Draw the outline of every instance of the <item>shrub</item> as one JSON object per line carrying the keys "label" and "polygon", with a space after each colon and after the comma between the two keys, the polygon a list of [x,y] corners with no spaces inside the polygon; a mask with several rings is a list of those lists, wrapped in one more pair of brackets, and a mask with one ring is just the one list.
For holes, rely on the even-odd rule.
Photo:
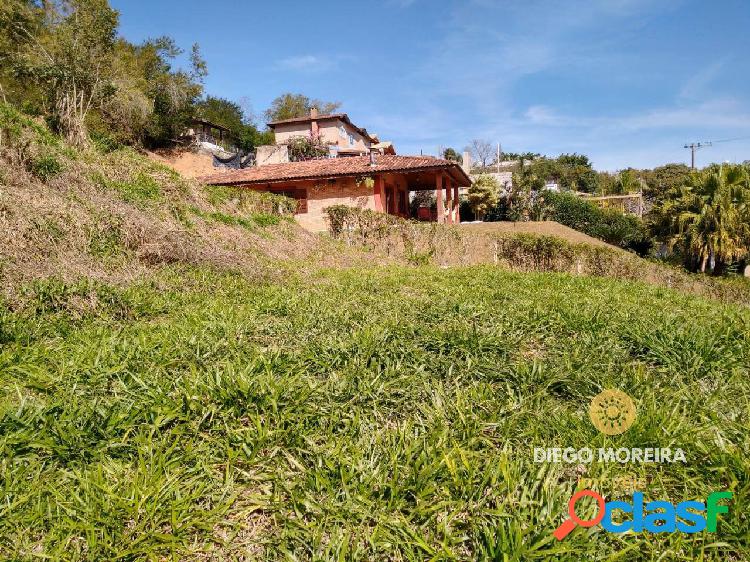
{"label": "shrub", "polygon": [[61,173],[63,169],[63,166],[57,158],[51,155],[44,155],[39,157],[33,158],[27,164],[29,171],[37,178],[45,182]]}
{"label": "shrub", "polygon": [[251,217],[253,221],[257,224],[262,227],[277,225],[282,220],[278,215],[267,213],[260,213],[253,213]]}
{"label": "shrub", "polygon": [[306,137],[302,136],[293,137],[287,141],[289,157],[290,161],[300,161],[325,157],[329,154],[328,146],[323,143],[320,138],[311,135]]}
{"label": "shrub", "polygon": [[600,208],[593,204],[571,194],[564,193],[546,192],[543,196],[543,214],[544,218],[555,221],[574,229],[605,241],[611,244],[635,251],[641,255],[645,255],[651,247],[651,242],[646,228],[642,221],[635,216],[625,215],[613,210]]}
{"label": "shrub", "polygon": [[335,237],[339,236],[342,232],[347,222],[351,209],[352,208],[345,205],[334,205],[324,209],[325,214],[326,212],[330,233]]}
{"label": "shrub", "polygon": [[388,234],[390,226],[408,222],[401,219],[387,214],[345,205],[335,205],[324,209],[328,219],[330,233],[335,237],[339,237],[342,233],[347,233],[347,241],[365,244],[373,240],[381,239]]}
{"label": "shrub", "polygon": [[97,131],[92,131],[90,135],[91,140],[94,146],[100,153],[105,154],[124,148],[125,145],[113,136],[103,132]]}

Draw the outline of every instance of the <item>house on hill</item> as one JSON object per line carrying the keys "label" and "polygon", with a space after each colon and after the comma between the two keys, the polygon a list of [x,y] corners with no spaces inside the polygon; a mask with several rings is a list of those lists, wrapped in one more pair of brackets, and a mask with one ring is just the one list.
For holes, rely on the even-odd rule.
{"label": "house on hill", "polygon": [[195,118],[190,121],[188,128],[183,136],[189,139],[193,142],[210,150],[217,150],[230,151],[235,150],[234,145],[236,140],[228,128],[203,118]]}
{"label": "house on hill", "polygon": [[275,140],[275,147],[259,147],[264,149],[258,154],[258,161],[262,163],[281,163],[289,160],[277,149],[297,138],[315,138],[323,145],[328,146],[330,157],[365,156],[374,150],[381,154],[396,155],[393,143],[380,141],[377,135],[369,133],[366,129],[355,125],[345,113],[319,115],[317,109],[313,108],[307,116],[270,122],[266,125],[274,132]]}
{"label": "house on hill", "polygon": [[[459,223],[459,188],[472,184],[469,177],[457,162],[423,156],[402,156],[391,154],[381,154],[373,147],[372,138],[361,132],[354,139],[355,146],[369,146],[370,154],[366,156],[335,157],[302,161],[263,165],[211,175],[200,179],[210,185],[235,186],[280,194],[297,199],[296,219],[305,228],[312,231],[323,231],[327,229],[325,208],[341,204],[403,217],[409,217],[409,194],[414,191],[434,190],[437,202],[437,222]],[[338,136],[337,120],[331,120],[329,128]],[[313,123],[305,118],[303,122],[291,121],[300,128],[302,123]],[[283,127],[277,134],[286,134],[290,128]]]}

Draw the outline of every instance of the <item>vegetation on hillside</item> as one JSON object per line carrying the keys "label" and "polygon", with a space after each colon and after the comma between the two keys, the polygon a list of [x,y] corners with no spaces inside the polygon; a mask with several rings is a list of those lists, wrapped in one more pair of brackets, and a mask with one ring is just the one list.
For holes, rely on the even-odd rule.
{"label": "vegetation on hillside", "polygon": [[619,247],[632,250],[642,256],[647,254],[652,244],[649,233],[642,220],[632,215],[627,215],[612,209],[602,209],[591,203],[569,193],[544,192],[538,196],[540,201],[536,204],[540,209],[541,216],[546,220],[553,220]]}
{"label": "vegetation on hillside", "polygon": [[[680,559],[726,560],[747,558],[748,438],[744,416],[750,407],[748,311],[660,289],[595,278],[508,273],[491,266],[440,270],[431,267],[336,270],[266,284],[209,269],[170,266],[148,280],[121,288],[100,283],[64,284],[54,280],[27,286],[24,300],[0,316],[0,449],[2,453],[3,501],[0,505],[0,557],[19,560],[39,555],[58,560],[243,558],[297,559],[583,559],[615,556],[648,560],[667,554]],[[624,496],[632,486],[647,490],[648,499],[699,499],[718,489],[735,493],[729,514],[721,516],[719,535],[617,535],[579,529],[560,544],[551,535],[567,515],[567,501],[578,487],[593,487],[612,499]],[[534,463],[533,447],[644,446],[683,447],[688,463],[653,465],[592,464],[583,466]],[[600,435],[587,420],[588,401],[602,388],[622,388],[637,402],[637,423],[618,438]]]}
{"label": "vegetation on hillside", "polygon": [[309,98],[303,94],[285,93],[273,99],[269,108],[265,111],[264,116],[267,122],[278,121],[288,119],[309,116],[311,109],[317,109],[319,114],[323,115],[333,113],[341,106],[341,102],[327,102],[322,100]]}
{"label": "vegetation on hillside", "polygon": [[188,69],[177,67],[175,61],[184,53],[171,37],[164,36],[134,44],[117,35],[120,15],[104,0],[59,0],[40,2],[33,0],[6,0],[0,7],[0,100],[13,104],[29,115],[44,117],[53,129],[75,146],[86,147],[93,140],[110,146],[127,145],[154,147],[171,146],[186,132],[190,119],[200,117],[228,128],[238,147],[246,151],[270,142],[269,133],[258,129],[250,112],[238,103],[205,93],[202,83],[209,70],[196,43],[190,48]]}
{"label": "vegetation on hillside", "polygon": [[[594,171],[587,156],[575,154],[562,154],[556,159],[531,154],[528,160],[522,154],[514,166],[512,185],[494,187],[487,183],[489,190],[476,188],[478,201],[496,200],[495,204],[473,215],[491,221],[554,220],[608,242],[644,255],[653,249],[663,257],[666,251],[672,263],[682,263],[687,270],[723,274],[729,271],[740,271],[748,264],[750,253],[750,169],[749,163],[713,165],[697,172],[681,164],[669,164],[650,170],[625,169],[616,174]],[[624,216],[613,210],[604,210],[573,195],[579,192],[612,195],[638,193],[642,195],[645,212],[643,219],[632,216]],[[477,176],[482,187],[486,182],[484,173]],[[555,189],[546,189],[549,182],[556,184]],[[474,146],[483,146],[478,140]],[[471,195],[466,199],[471,205]]]}
{"label": "vegetation on hillside", "polygon": [[[201,263],[234,268],[250,273],[266,270],[259,265],[268,255],[301,256],[315,247],[310,235],[298,230],[291,218],[296,203],[284,197],[232,188],[217,187],[209,188],[183,178],[171,169],[146,158],[130,148],[75,149],[49,131],[43,121],[26,116],[7,104],[0,103],[0,278],[4,292],[17,294],[21,283],[52,276],[73,280],[83,277],[124,281],[143,276],[151,268],[170,263]],[[295,243],[286,240],[294,233]]]}
{"label": "vegetation on hillside", "polygon": [[672,187],[661,199],[650,216],[650,220],[655,232],[682,256],[686,267],[693,271],[712,271],[717,274],[724,273],[730,266],[740,264],[750,256],[750,169],[746,165],[712,165],[699,173],[691,175],[688,182]]}

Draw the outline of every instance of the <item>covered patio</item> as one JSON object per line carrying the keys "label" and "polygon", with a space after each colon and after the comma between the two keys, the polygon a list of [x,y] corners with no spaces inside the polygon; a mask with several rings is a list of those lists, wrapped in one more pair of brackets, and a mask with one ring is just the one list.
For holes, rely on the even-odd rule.
{"label": "covered patio", "polygon": [[[459,187],[471,185],[469,178],[462,178],[451,169],[429,169],[400,174],[400,180],[393,181],[393,174],[375,174],[374,194],[376,210],[390,214],[409,218],[409,193],[417,191],[429,191],[434,192],[437,206],[437,212],[433,219],[440,223],[452,224],[460,222],[459,209]],[[401,200],[404,196],[406,212],[401,212],[402,207]],[[464,176],[463,170],[458,168]]]}
{"label": "covered patio", "polygon": [[286,195],[299,201],[295,218],[308,230],[321,231],[327,229],[325,208],[335,205],[346,205],[376,211],[406,218],[410,217],[409,202],[410,193],[417,191],[433,191],[438,208],[433,220],[441,223],[452,224],[460,222],[459,209],[459,188],[471,186],[471,179],[457,163],[442,159],[420,156],[374,155],[361,157],[333,158],[266,165],[224,172],[200,179],[210,185],[231,185]]}

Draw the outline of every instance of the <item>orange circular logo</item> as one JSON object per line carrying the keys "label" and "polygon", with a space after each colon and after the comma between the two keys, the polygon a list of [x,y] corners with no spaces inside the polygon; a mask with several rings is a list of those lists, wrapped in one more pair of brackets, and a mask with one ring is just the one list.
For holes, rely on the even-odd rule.
{"label": "orange circular logo", "polygon": [[626,431],[634,422],[636,415],[636,408],[634,403],[630,397],[621,390],[613,389],[606,389],[594,397],[591,402],[589,409],[589,415],[594,426],[600,431],[608,435],[617,435]]}

